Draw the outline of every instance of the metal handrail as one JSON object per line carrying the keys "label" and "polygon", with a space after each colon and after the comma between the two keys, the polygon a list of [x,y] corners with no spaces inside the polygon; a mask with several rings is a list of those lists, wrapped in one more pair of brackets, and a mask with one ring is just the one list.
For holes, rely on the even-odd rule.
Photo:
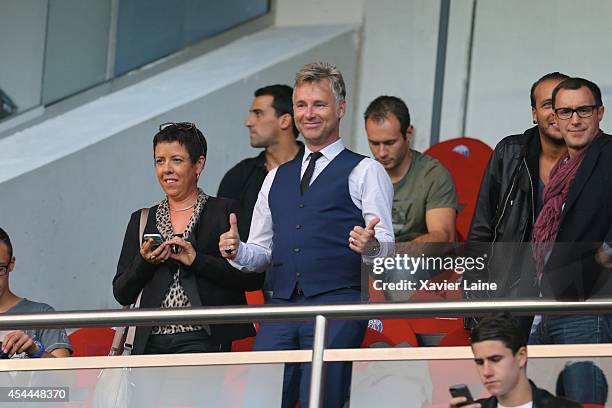
{"label": "metal handrail", "polygon": [[88,327],[133,325],[146,326],[163,324],[226,323],[309,319],[316,318],[312,356],[311,384],[309,408],[319,408],[323,391],[323,356],[326,340],[326,319],[364,319],[381,317],[450,316],[470,316],[486,314],[494,312],[510,312],[516,314],[590,314],[612,310],[612,300],[590,301],[581,302],[533,301],[516,300],[514,301],[482,301],[468,302],[464,301],[442,302],[349,304],[290,306],[267,305],[263,306],[221,307],[198,308],[167,310],[153,309],[62,312],[14,315],[0,315],[0,329],[25,329],[35,327]]}
{"label": "metal handrail", "polygon": [[412,317],[453,316],[475,316],[497,312],[508,312],[518,315],[549,314],[593,314],[612,310],[612,300],[586,301],[582,302],[534,301],[514,300],[516,301],[472,301],[388,303],[281,306],[272,305],[227,307],[206,307],[166,310],[156,309],[79,311],[67,311],[47,313],[0,315],[0,329],[57,328],[100,327],[133,325],[140,326],[149,326],[163,324],[177,324],[212,323],[219,324],[260,321],[305,320],[321,315],[329,319],[356,319]]}

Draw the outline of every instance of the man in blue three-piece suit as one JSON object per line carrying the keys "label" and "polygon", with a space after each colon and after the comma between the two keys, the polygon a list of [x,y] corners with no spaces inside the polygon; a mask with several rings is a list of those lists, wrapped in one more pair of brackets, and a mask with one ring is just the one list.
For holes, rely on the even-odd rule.
{"label": "man in blue three-piece suit", "polygon": [[[240,242],[235,215],[230,215],[230,230],[220,236],[220,252],[234,266],[244,271],[260,272],[269,268],[273,270],[273,296],[267,303],[279,305],[298,305],[360,302],[361,255],[384,256],[392,249],[393,235],[391,217],[393,187],[383,167],[374,160],[346,150],[339,134],[340,122],[346,109],[344,80],[337,68],[325,62],[305,65],[296,75],[293,99],[295,122],[305,141],[304,154],[268,173],[260,191],[254,211],[248,243]],[[254,350],[291,350],[312,348],[314,323],[308,322],[261,323]],[[283,388],[283,407],[294,407],[299,398],[301,407],[308,407],[311,364],[286,364]],[[342,407],[349,395],[352,363],[326,363],[324,407]],[[330,322],[327,346],[331,348],[356,348],[360,346],[367,326],[367,321],[350,320]]]}

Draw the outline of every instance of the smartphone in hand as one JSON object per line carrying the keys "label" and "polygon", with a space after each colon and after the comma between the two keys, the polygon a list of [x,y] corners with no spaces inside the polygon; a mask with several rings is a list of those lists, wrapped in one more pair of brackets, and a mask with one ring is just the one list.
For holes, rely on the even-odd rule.
{"label": "smartphone in hand", "polygon": [[0,342],[0,359],[9,359],[9,354],[4,352],[4,350],[3,352],[1,348],[2,346],[2,342]]}
{"label": "smartphone in hand", "polygon": [[474,403],[474,400],[468,387],[464,384],[457,384],[449,386],[449,391],[453,398],[458,397],[466,397],[466,402],[462,403],[457,406],[463,406]]}
{"label": "smartphone in hand", "polygon": [[153,250],[160,246],[163,242],[163,237],[159,234],[145,234],[144,233],[143,238],[144,241],[149,240],[153,241],[152,244],[151,249]]}

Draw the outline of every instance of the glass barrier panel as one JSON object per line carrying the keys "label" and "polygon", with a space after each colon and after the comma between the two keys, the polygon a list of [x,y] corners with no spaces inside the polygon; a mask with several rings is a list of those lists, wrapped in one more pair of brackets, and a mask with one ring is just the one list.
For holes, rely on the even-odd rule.
{"label": "glass barrier panel", "polygon": [[[393,407],[428,408],[448,407],[450,398],[449,387],[456,384],[466,384],[475,399],[488,398],[490,394],[481,381],[474,361],[470,359],[450,360],[384,361],[353,362],[350,408]],[[555,358],[528,358],[527,375],[538,387],[546,390],[552,394],[596,406],[608,406],[608,375],[612,375],[612,357],[559,357]]]}
{"label": "glass barrier panel", "polygon": [[181,366],[92,369],[66,369],[60,370],[0,372],[0,405],[16,406],[69,407],[143,407],[280,407],[284,364],[238,365]]}

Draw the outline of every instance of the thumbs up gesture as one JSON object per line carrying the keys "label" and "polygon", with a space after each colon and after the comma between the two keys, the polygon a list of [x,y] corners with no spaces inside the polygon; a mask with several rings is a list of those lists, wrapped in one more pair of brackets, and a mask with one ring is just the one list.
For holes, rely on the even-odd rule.
{"label": "thumbs up gesture", "polygon": [[239,234],[237,223],[237,219],[236,214],[232,213],[229,216],[229,223],[230,227],[228,231],[220,235],[219,246],[220,252],[223,257],[227,259],[235,259],[239,246],[240,239]]}
{"label": "thumbs up gesture", "polygon": [[377,217],[373,217],[365,228],[360,226],[356,226],[350,231],[349,236],[349,248],[357,253],[362,254],[367,245],[372,241],[375,241],[375,227],[381,220]]}

